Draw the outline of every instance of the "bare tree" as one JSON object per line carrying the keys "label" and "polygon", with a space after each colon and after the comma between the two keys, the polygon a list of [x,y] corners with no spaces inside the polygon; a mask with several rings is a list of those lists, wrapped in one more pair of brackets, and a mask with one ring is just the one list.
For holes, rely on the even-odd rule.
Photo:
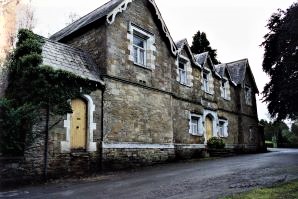
{"label": "bare tree", "polygon": [[66,25],[68,25],[72,23],[81,17],[76,13],[75,12],[71,12],[68,17],[69,18],[69,22],[66,23]]}
{"label": "bare tree", "polygon": [[5,66],[5,62],[7,57],[13,48],[16,42],[16,38],[18,30],[22,28],[33,29],[35,24],[34,11],[32,7],[31,0],[0,0],[0,98],[3,94],[7,84],[7,71]]}

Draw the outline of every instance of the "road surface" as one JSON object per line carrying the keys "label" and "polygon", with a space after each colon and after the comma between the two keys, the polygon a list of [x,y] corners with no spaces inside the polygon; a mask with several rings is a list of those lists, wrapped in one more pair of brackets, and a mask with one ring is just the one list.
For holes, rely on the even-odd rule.
{"label": "road surface", "polygon": [[238,156],[209,160],[196,160],[152,167],[141,169],[134,171],[119,172],[100,176],[93,178],[77,181],[64,181],[45,185],[26,187],[15,190],[0,192],[0,198],[26,198],[34,199],[38,198],[47,199],[57,199],[64,198],[79,199],[83,198],[90,199],[98,198],[109,199],[160,199],[164,198],[171,199],[180,199],[185,198],[190,199],[219,198],[228,195],[249,190],[258,187],[270,186],[277,183],[298,179],[298,149],[277,149],[269,153]]}

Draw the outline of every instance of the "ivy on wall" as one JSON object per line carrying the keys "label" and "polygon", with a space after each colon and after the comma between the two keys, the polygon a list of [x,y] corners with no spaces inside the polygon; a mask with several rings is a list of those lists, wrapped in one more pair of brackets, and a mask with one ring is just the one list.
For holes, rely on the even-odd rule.
{"label": "ivy on wall", "polygon": [[65,71],[59,70],[55,70],[49,66],[42,65],[42,46],[44,42],[43,38],[26,29],[21,29],[18,34],[18,41],[15,49],[8,61],[9,77],[9,81],[7,89],[5,93],[5,98],[0,98],[0,149],[1,153],[9,155],[22,155],[26,147],[31,145],[38,136],[38,132],[33,132],[33,126],[40,122],[41,110],[47,110],[48,113],[56,115],[64,115],[72,112],[69,100],[79,97],[83,93],[88,94],[96,89],[96,85],[90,81]]}

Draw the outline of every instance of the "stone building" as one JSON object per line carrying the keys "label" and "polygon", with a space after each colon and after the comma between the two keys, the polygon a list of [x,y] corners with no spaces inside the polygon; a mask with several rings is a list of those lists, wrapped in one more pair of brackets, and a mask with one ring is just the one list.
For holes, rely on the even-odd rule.
{"label": "stone building", "polygon": [[[66,116],[51,130],[49,141],[49,160],[48,168],[50,173],[80,171],[96,169],[102,166],[105,168],[144,165],[172,160],[176,158],[189,158],[199,154],[206,149],[207,140],[213,137],[221,137],[228,148],[240,151],[257,151],[263,146],[261,135],[258,129],[258,122],[256,100],[255,95],[258,91],[254,78],[247,59],[214,66],[207,52],[199,55],[192,54],[188,43],[185,39],[178,42],[174,42],[154,0],[112,0],[51,36],[45,43],[43,47],[43,64],[69,71],[82,76],[98,84],[98,90],[89,95],[84,95],[80,98],[71,100],[73,113]],[[39,144],[40,150],[26,151],[27,165],[40,165],[40,169],[37,173],[41,172],[42,166],[42,151],[44,145],[41,140]],[[51,117],[51,123],[57,122],[57,117]]]}

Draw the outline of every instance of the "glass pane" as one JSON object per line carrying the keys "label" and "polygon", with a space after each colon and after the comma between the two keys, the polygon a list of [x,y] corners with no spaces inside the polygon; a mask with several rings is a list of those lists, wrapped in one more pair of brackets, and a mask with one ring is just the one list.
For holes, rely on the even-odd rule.
{"label": "glass pane", "polygon": [[139,47],[144,48],[144,45],[145,41],[141,38],[137,36],[134,35],[133,40],[133,44]]}
{"label": "glass pane", "polygon": [[184,84],[186,84],[186,72],[185,71],[180,69],[179,72],[180,78],[180,82]]}
{"label": "glass pane", "polygon": [[198,118],[194,117],[192,117],[191,120],[192,133],[197,134],[198,132]]}
{"label": "glass pane", "polygon": [[179,64],[179,68],[185,70],[185,68],[184,64],[180,62]]}
{"label": "glass pane", "polygon": [[138,48],[136,47],[133,48],[133,55],[135,64],[136,63],[138,62]]}
{"label": "glass pane", "polygon": [[139,64],[144,65],[145,65],[145,51],[141,49],[139,49],[140,51],[140,58],[139,62],[140,60]]}

